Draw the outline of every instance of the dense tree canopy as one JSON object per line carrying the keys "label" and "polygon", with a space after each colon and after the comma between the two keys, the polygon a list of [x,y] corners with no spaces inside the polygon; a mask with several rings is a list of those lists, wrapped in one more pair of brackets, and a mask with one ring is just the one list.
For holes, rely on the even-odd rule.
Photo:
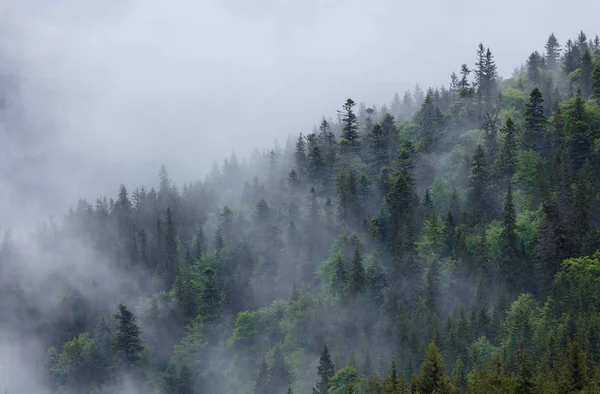
{"label": "dense tree canopy", "polygon": [[346,100],[336,121],[323,119],[313,132],[292,137],[287,145],[256,154],[243,164],[233,155],[204,179],[176,188],[164,167],[160,168],[158,188],[129,190],[121,184],[116,200],[99,197],[94,204],[81,200],[60,223],[47,224],[37,232],[35,241],[46,255],[78,256],[72,242],[75,238],[101,258],[99,264],[127,282],[99,301],[87,298],[80,282],[56,277],[43,291],[60,306],[50,317],[34,304],[39,290],[30,288],[20,267],[26,248],[7,231],[0,252],[0,326],[16,320],[46,346],[43,377],[54,393],[112,393],[127,381],[146,393],[326,394],[337,393],[497,393],[596,392],[600,386],[600,76],[599,44],[580,33],[576,39],[562,42],[552,33],[541,52],[534,51],[511,78],[500,78],[491,49],[479,44],[474,62],[469,60],[451,75],[450,88],[413,89],[380,108]]}

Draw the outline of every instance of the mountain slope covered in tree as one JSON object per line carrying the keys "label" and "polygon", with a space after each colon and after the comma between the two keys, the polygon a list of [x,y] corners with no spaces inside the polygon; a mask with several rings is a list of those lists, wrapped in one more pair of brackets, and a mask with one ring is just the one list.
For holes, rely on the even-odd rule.
{"label": "mountain slope covered in tree", "polygon": [[[176,187],[162,167],[159,188],[129,190],[122,185],[115,200],[101,197],[93,203],[83,200],[61,222],[44,225],[35,235],[36,248],[51,259],[78,255],[72,240],[103,257],[101,265],[127,280],[100,300],[87,297],[81,283],[67,275],[54,275],[44,289],[27,287],[27,273],[20,269],[28,249],[7,233],[0,249],[1,292],[0,325],[43,342],[46,348],[41,377],[53,393],[111,393],[128,383],[145,393],[341,394],[346,393],[563,393],[600,392],[600,41],[582,33],[562,45],[552,33],[541,53],[535,50],[510,79],[499,77],[492,50],[481,44],[470,62],[451,75],[449,88],[414,89],[379,109],[346,100],[335,121],[324,119],[313,132],[293,138],[284,147],[256,153],[243,163],[233,154],[202,180]],[[40,295],[61,301],[51,314],[34,302]]]}

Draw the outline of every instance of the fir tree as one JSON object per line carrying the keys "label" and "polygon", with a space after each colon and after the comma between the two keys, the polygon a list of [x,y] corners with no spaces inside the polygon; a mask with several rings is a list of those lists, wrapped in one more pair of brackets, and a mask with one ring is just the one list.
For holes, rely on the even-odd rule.
{"label": "fir tree", "polygon": [[118,311],[114,314],[114,318],[119,321],[116,334],[113,345],[113,349],[119,356],[126,367],[131,368],[138,359],[139,354],[143,348],[140,336],[141,332],[139,327],[136,323],[134,314],[121,302],[118,306]]}
{"label": "fir tree", "polygon": [[474,224],[481,224],[492,215],[490,207],[491,199],[489,189],[489,176],[487,168],[487,163],[485,157],[485,153],[482,145],[478,145],[473,156],[471,163],[471,168],[469,180],[469,188],[467,196],[471,222]]}
{"label": "fir tree", "polygon": [[532,91],[526,104],[525,116],[525,128],[522,140],[522,145],[523,149],[527,150],[531,149],[539,152],[544,150],[546,138],[546,118],[544,114],[544,102],[541,91],[536,86]]}
{"label": "fir tree", "polygon": [[452,392],[451,384],[446,374],[445,367],[440,352],[433,340],[429,345],[426,352],[424,361],[421,365],[420,373],[416,380],[416,387],[419,392],[424,394],[441,393],[448,393]]}
{"label": "fir tree", "polygon": [[329,351],[327,346],[325,345],[321,353],[318,366],[317,371],[319,378],[315,386],[312,390],[313,394],[328,394],[330,386],[330,379],[334,376],[335,372],[335,368],[330,356]]}
{"label": "fir tree", "polygon": [[505,125],[502,129],[504,136],[498,156],[493,168],[494,176],[502,180],[507,181],[511,179],[515,171],[517,162],[517,148],[518,150],[515,125],[511,117],[508,117],[506,121]]}
{"label": "fir tree", "polygon": [[545,45],[545,50],[546,64],[549,70],[556,70],[558,65],[558,61],[560,57],[560,51],[561,53],[560,44],[553,32],[549,37]]}
{"label": "fir tree", "polygon": [[348,99],[343,106],[343,111],[341,111],[342,119],[344,125],[343,128],[343,137],[349,142],[351,150],[356,151],[359,145],[358,124],[357,118],[353,110],[355,103],[352,99]]}

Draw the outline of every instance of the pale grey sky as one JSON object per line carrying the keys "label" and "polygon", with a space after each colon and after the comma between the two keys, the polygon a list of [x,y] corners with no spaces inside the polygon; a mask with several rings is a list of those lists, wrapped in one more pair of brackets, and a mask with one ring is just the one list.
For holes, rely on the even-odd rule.
{"label": "pale grey sky", "polygon": [[[0,229],[14,223],[14,213],[25,207],[32,218],[52,207],[70,205],[79,197],[95,198],[99,193],[114,195],[121,181],[132,187],[155,180],[160,163],[166,163],[174,180],[202,179],[214,160],[220,160],[234,150],[243,155],[253,148],[269,148],[277,137],[283,145],[289,133],[308,132],[323,115],[332,116],[347,97],[378,106],[419,82],[422,86],[448,84],[449,74],[465,62],[472,66],[479,41],[492,48],[501,74],[508,77],[533,49],[541,50],[550,31],[563,43],[582,29],[590,36],[595,35],[600,2],[593,0],[508,0],[497,2],[432,0],[428,1],[356,0],[176,0],[170,1],[148,0],[0,0],[0,64],[15,75],[19,88],[18,106],[14,106],[10,121],[5,120],[0,162],[0,205],[13,208],[0,213]],[[14,134],[29,136],[32,142],[15,144]]]}

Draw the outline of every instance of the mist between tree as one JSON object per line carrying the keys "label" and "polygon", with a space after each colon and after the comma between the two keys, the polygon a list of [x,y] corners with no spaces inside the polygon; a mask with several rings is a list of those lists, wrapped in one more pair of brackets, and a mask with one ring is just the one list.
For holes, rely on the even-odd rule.
{"label": "mist between tree", "polygon": [[0,251],[0,387],[11,393],[313,393],[510,393],[597,392],[600,384],[600,301],[599,206],[600,170],[600,40],[581,34],[561,45],[554,35],[508,78],[499,78],[492,50],[481,44],[473,53],[477,56],[451,74],[448,88],[413,89],[378,108],[347,99],[336,114],[322,120],[312,132],[290,138],[284,146],[256,152],[242,162],[233,154],[202,180],[176,186],[163,165],[157,187],[120,188],[116,197],[81,200],[60,220],[50,220],[27,236],[15,237],[7,230]]}

